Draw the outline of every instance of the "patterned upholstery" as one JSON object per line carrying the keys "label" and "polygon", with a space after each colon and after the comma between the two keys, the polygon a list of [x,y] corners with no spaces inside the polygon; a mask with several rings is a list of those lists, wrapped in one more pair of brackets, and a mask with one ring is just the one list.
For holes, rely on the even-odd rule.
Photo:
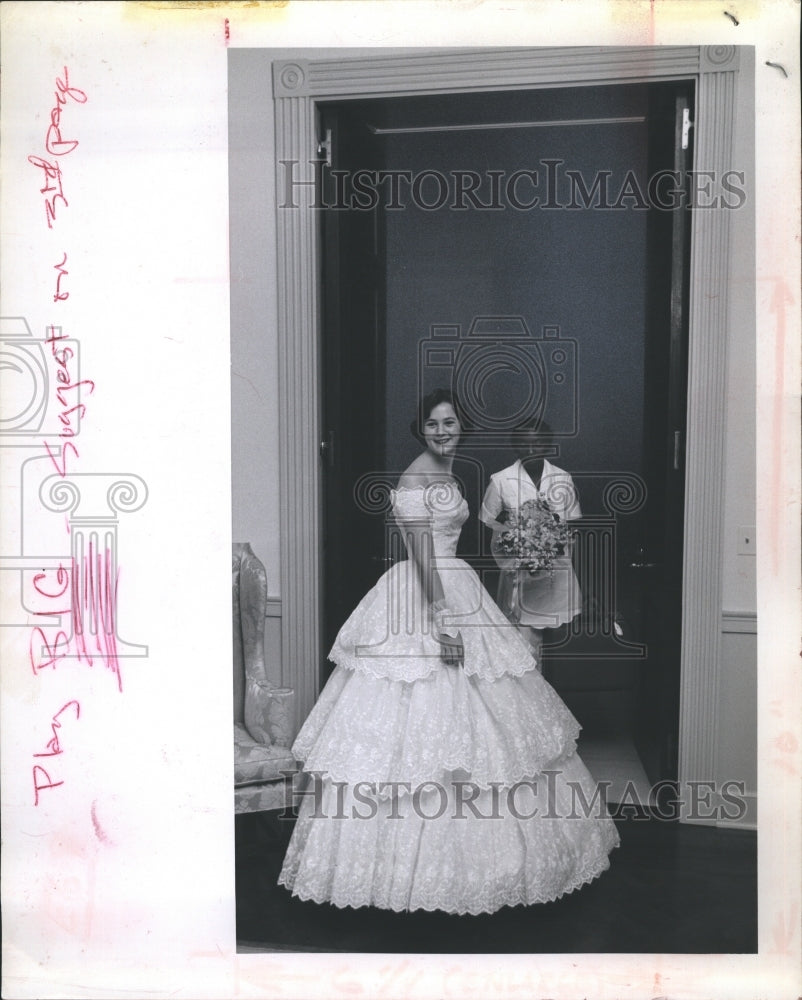
{"label": "patterned upholstery", "polygon": [[267,589],[265,568],[247,543],[234,543],[232,557],[233,673],[234,705],[235,809],[237,813],[283,808],[292,783],[292,774],[298,770],[289,747],[292,741],[293,690],[275,687],[267,677],[264,654],[264,636]]}

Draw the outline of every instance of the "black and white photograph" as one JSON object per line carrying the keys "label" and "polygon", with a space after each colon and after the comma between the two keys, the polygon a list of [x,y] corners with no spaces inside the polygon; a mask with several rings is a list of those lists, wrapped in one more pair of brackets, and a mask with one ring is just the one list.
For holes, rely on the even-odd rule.
{"label": "black and white photograph", "polygon": [[799,3],[717,5],[710,0],[487,0],[291,0],[251,3],[7,3],[3,5],[0,479],[3,997],[384,997],[786,998],[802,989],[800,608]]}
{"label": "black and white photograph", "polygon": [[[754,52],[746,47],[411,50],[393,53],[237,50],[228,55],[232,274],[232,369],[234,492],[249,496],[260,469],[254,381],[276,391],[278,468],[264,463],[265,482],[278,472],[280,544],[266,585],[251,580],[266,570],[246,535],[234,545],[235,685],[238,940],[245,948],[392,951],[755,953],[757,947],[756,613],[754,539],[754,297],[729,275],[754,261]],[[264,328],[253,320],[273,293],[279,310],[272,342],[279,364],[268,371]],[[278,260],[276,285],[264,276],[264,259]],[[272,89],[273,120],[265,113],[264,88]],[[275,160],[275,190],[263,180]]]}

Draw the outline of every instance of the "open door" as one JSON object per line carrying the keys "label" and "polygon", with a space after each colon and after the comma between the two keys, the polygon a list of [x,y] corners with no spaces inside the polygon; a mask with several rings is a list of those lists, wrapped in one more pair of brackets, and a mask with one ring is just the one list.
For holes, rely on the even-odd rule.
{"label": "open door", "polygon": [[[331,207],[321,212],[323,256],[322,266],[323,302],[324,436],[320,446],[324,461],[324,644],[327,652],[348,615],[384,569],[383,530],[379,519],[370,512],[370,475],[385,470],[384,248],[382,208],[345,207],[352,203],[354,177],[358,171],[379,169],[382,149],[361,120],[345,111],[323,111],[320,117],[321,155],[327,160],[322,175],[324,204]],[[326,664],[324,681],[332,667]]]}
{"label": "open door", "polygon": [[[693,91],[690,84],[663,84],[650,87],[648,102],[648,176],[652,184],[645,245],[648,263],[644,288],[646,304],[643,346],[643,395],[642,426],[631,429],[642,434],[642,464],[637,476],[592,477],[605,492],[593,508],[582,504],[587,515],[578,526],[577,565],[584,596],[583,615],[554,638],[546,650],[547,674],[582,723],[586,739],[614,741],[623,734],[631,739],[649,786],[677,780],[681,648],[687,374],[689,253],[691,209],[688,175],[692,162],[691,129]],[[575,477],[580,496],[592,492],[594,483],[581,475]]]}
{"label": "open door", "polygon": [[[399,474],[419,449],[407,430],[421,386],[460,385],[460,360],[468,357],[467,337],[481,336],[489,358],[512,354],[526,338],[544,394],[543,414],[556,430],[554,463],[573,473],[588,528],[612,527],[606,566],[596,561],[583,569],[586,610],[577,635],[558,635],[548,651],[546,675],[589,732],[598,723],[619,729],[636,743],[650,780],[676,777],[681,625],[689,212],[679,192],[673,195],[676,208],[656,203],[669,197],[669,186],[649,187],[656,172],[683,171],[690,164],[684,113],[692,98],[691,84],[677,82],[346,101],[324,106],[320,137],[331,135],[331,167],[324,171],[324,391],[326,424],[325,593],[327,649],[351,610],[385,568],[384,521],[355,494],[367,475]],[[525,411],[533,386],[505,365],[489,366],[479,395],[490,425],[499,414]],[[468,451],[485,480],[515,457],[497,432]],[[373,172],[379,197],[371,208],[353,206],[350,186],[359,171]],[[622,480],[636,499],[609,507]],[[475,516],[482,485],[467,499]],[[381,186],[379,176],[409,179]],[[421,358],[440,358],[421,372]],[[473,550],[482,569],[481,544]]]}
{"label": "open door", "polygon": [[646,667],[640,674],[635,711],[635,742],[651,782],[677,780],[683,554],[688,341],[688,296],[691,211],[687,177],[692,163],[692,95],[690,88],[664,87],[654,89],[652,107],[652,175],[671,169],[674,208],[653,211],[650,253],[654,262],[650,269],[649,308],[647,424],[649,431],[647,481],[649,492],[642,545],[629,554],[624,568],[624,585],[631,594],[641,594],[644,637],[649,646]]}

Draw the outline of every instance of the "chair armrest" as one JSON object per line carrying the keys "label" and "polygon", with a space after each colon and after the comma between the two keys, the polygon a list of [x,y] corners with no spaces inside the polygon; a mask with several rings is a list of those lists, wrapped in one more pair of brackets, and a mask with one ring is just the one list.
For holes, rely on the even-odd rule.
{"label": "chair armrest", "polygon": [[268,682],[249,679],[245,696],[244,719],[246,728],[255,741],[268,745],[274,745],[290,748],[294,734],[294,690],[290,688],[275,688]]}

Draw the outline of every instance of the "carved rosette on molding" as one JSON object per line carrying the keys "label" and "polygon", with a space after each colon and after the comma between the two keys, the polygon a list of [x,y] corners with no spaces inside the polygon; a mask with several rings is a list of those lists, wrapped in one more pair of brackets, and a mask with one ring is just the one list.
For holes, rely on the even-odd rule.
{"label": "carved rosette on molding", "polygon": [[303,60],[293,62],[278,62],[273,64],[273,89],[275,98],[304,96],[306,92],[306,84],[308,77],[307,63]]}
{"label": "carved rosette on molding", "polygon": [[717,46],[703,46],[700,51],[700,71],[704,73],[737,70],[739,61],[738,57],[739,53],[738,47],[727,45],[719,45]]}

